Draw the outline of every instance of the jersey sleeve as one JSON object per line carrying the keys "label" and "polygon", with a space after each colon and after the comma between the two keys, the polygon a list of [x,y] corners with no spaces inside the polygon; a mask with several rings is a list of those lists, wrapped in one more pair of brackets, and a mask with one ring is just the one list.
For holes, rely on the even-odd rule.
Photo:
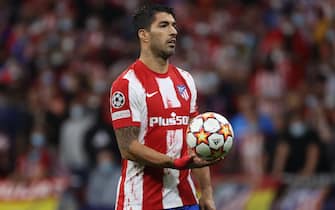
{"label": "jersey sleeve", "polygon": [[124,78],[116,80],[113,84],[111,88],[110,95],[110,109],[113,127],[115,129],[132,126],[140,127],[140,110],[138,98],[136,91],[129,85],[130,81]]}

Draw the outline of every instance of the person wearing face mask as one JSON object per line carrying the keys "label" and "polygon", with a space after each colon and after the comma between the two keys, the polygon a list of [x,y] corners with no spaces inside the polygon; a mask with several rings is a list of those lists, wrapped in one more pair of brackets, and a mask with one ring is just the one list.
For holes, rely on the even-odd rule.
{"label": "person wearing face mask", "polygon": [[84,150],[84,136],[86,132],[91,126],[93,122],[93,118],[86,110],[85,104],[83,100],[79,98],[74,100],[71,104],[69,110],[69,117],[65,120],[61,126],[60,131],[60,146],[59,144],[60,158],[62,163],[72,171],[78,171],[86,170],[88,164],[87,157]]}
{"label": "person wearing face mask", "polygon": [[119,164],[115,163],[114,156],[111,149],[107,147],[106,148],[101,148],[97,153],[96,158],[96,162],[97,162],[96,166],[92,171],[89,176],[86,196],[88,207],[87,209],[92,210],[110,210],[114,209],[115,205],[115,200],[117,191],[118,181],[121,174],[121,170]]}
{"label": "person wearing face mask", "polygon": [[17,171],[20,176],[25,179],[32,180],[41,179],[46,177],[51,170],[51,155],[46,146],[46,141],[43,128],[37,127],[33,129],[33,130],[30,136],[30,146],[27,152],[18,157]]}
{"label": "person wearing face mask", "polygon": [[281,176],[284,172],[288,173],[305,176],[311,176],[317,173],[327,172],[329,168],[326,159],[322,150],[322,143],[320,142],[320,138],[317,133],[313,128],[309,126],[306,119],[305,120],[303,109],[297,109],[290,112],[287,116],[285,126],[279,136],[279,142],[277,146],[273,164],[273,168],[272,172],[274,176]]}

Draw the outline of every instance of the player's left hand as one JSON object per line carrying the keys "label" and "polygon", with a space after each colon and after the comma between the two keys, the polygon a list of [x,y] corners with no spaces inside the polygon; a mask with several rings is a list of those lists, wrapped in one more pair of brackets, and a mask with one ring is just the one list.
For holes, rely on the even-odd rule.
{"label": "player's left hand", "polygon": [[213,196],[207,196],[209,195],[202,194],[202,195],[199,200],[200,209],[203,210],[216,210],[215,202],[214,201],[212,197]]}

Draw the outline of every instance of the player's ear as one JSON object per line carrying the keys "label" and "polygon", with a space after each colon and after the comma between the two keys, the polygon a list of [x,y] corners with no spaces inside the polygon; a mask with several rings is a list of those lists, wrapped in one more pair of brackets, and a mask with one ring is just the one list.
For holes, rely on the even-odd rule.
{"label": "player's ear", "polygon": [[144,42],[148,42],[149,40],[149,33],[144,29],[139,29],[138,31],[138,35],[139,39],[143,41]]}

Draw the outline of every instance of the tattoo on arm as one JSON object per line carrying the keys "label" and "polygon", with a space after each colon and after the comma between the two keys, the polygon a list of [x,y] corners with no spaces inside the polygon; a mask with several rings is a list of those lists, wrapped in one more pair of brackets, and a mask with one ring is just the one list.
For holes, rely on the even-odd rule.
{"label": "tattoo on arm", "polygon": [[119,147],[121,151],[128,151],[129,145],[130,145],[132,141],[136,141],[138,138],[140,131],[140,129],[141,128],[132,126],[133,127],[128,127],[117,129],[115,131],[116,136]]}

